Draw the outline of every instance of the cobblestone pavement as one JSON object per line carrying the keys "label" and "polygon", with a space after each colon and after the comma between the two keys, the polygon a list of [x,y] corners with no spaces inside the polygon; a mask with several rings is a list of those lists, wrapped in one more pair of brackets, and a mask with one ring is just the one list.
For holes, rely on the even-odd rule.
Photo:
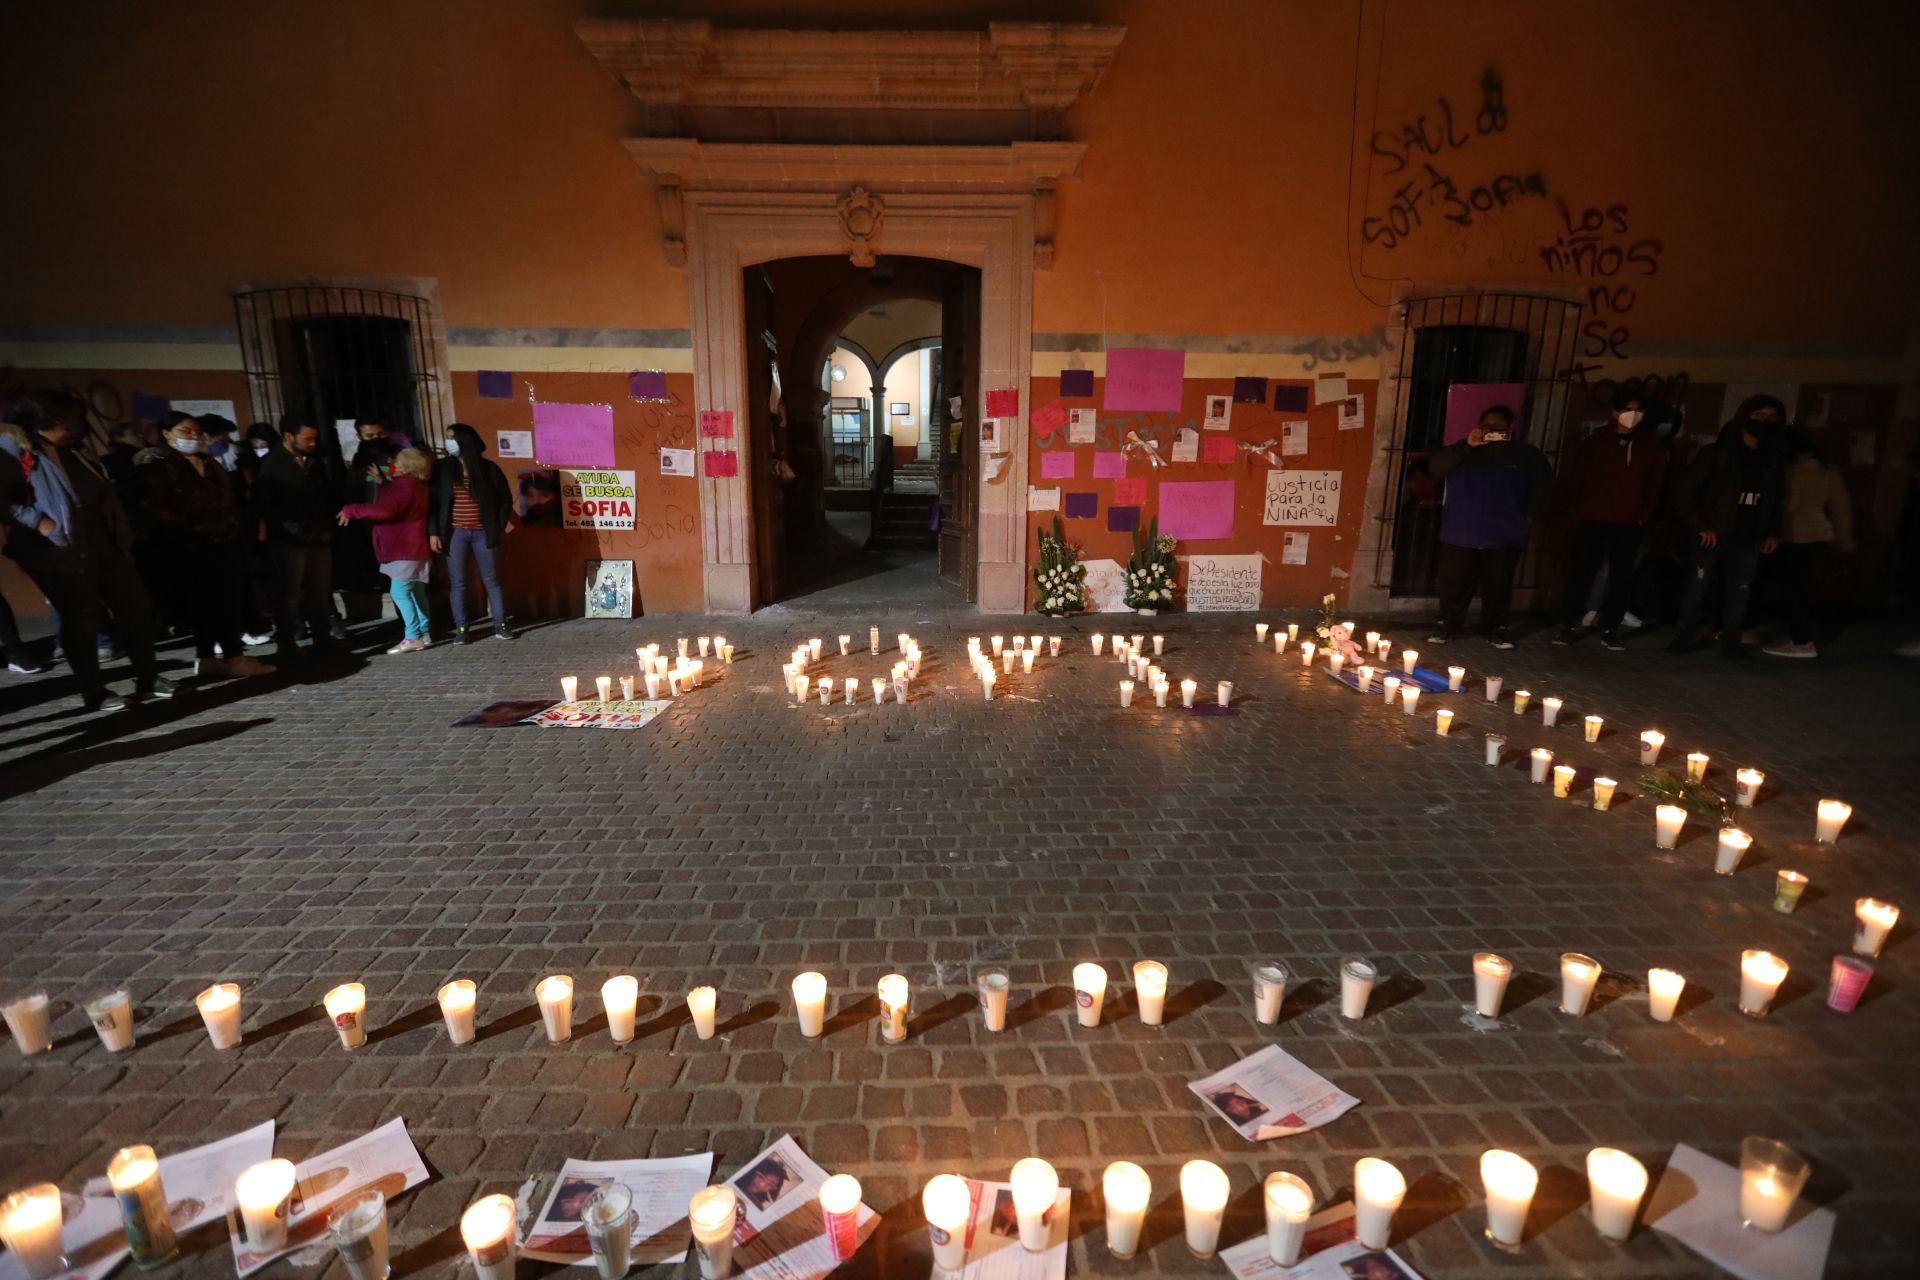
{"label": "cobblestone pavement", "polygon": [[[1915,1275],[1920,994],[1911,924],[1902,922],[1857,1013],[1823,1006],[1828,958],[1848,947],[1853,899],[1868,893],[1920,910],[1916,669],[1890,656],[1734,666],[1716,657],[1551,649],[1540,632],[1510,655],[1467,641],[1443,656],[1567,702],[1557,729],[1462,696],[1453,739],[1256,646],[1246,617],[1104,620],[1165,636],[1173,674],[1236,682],[1234,715],[1117,707],[1117,665],[1088,653],[1097,620],[1008,619],[1003,629],[1066,635],[1065,651],[984,703],[965,669],[964,638],[996,624],[958,612],[828,615],[776,608],[751,619],[555,623],[522,637],[192,692],[145,712],[82,721],[32,681],[0,685],[0,870],[7,987],[43,981],[60,1001],[126,981],[141,1008],[142,1042],[123,1057],[105,1054],[77,1011],[59,1018],[55,1051],[32,1061],[0,1049],[0,1167],[9,1186],[48,1177],[72,1191],[133,1140],[173,1150],[273,1117],[279,1154],[300,1157],[401,1115],[437,1176],[395,1205],[396,1274],[454,1271],[460,1207],[574,1157],[611,1158],[713,1151],[722,1176],[785,1131],[830,1168],[859,1174],[887,1221],[847,1274],[916,1278],[929,1267],[916,1193],[939,1170],[1000,1179],[1019,1156],[1044,1154],[1073,1189],[1073,1275],[1224,1275],[1180,1241],[1177,1166],[1206,1155],[1232,1177],[1226,1241],[1259,1231],[1261,1176],[1293,1169],[1325,1199],[1349,1185],[1356,1156],[1390,1157],[1412,1184],[1395,1245],[1426,1277],[1678,1277],[1718,1273],[1657,1231],[1609,1244],[1586,1221],[1583,1158],[1591,1145],[1622,1146],[1658,1169],[1676,1141],[1733,1161],[1746,1134],[1780,1138],[1815,1161],[1809,1196],[1839,1212],[1829,1277]],[[488,701],[556,694],[558,675],[629,671],[635,644],[715,630],[735,639],[739,663],[638,733],[450,728]],[[1710,751],[1714,784],[1749,764],[1769,774],[1740,873],[1715,877],[1710,829],[1660,854],[1632,751],[1645,725],[1665,728],[1671,754]],[[1363,1102],[1323,1130],[1254,1146],[1202,1110],[1186,1082],[1278,1043]],[[792,706],[779,687],[780,656],[799,639],[880,625],[889,652],[825,663],[834,676],[884,672],[896,631],[915,633],[930,653],[911,705]],[[1163,1029],[1144,1027],[1125,998],[1097,1031],[1070,1025],[1071,966],[1098,959],[1124,994],[1132,960],[1169,964],[1172,1013]],[[1485,1244],[1477,1158],[1490,1145],[1516,1149],[1543,1169],[1526,1245],[1514,1256]],[[1622,778],[1612,813],[1552,798],[1517,766],[1481,763],[1482,731]],[[1099,1169],[1119,1157],[1149,1169],[1156,1206],[1139,1259],[1112,1260],[1101,1223]],[[236,1052],[210,1050],[190,998],[215,979],[245,984],[248,1038]],[[1773,1016],[1752,1021],[1734,1008],[1743,948],[1776,950],[1793,968]],[[585,1024],[570,1044],[545,1044],[528,993],[541,974],[576,974]],[[320,1018],[321,992],[347,978],[368,984],[374,1041],[348,1055]],[[624,1049],[599,1030],[597,984],[618,971],[642,978],[642,1034]],[[460,974],[482,981],[479,1043],[449,1047],[433,1007],[436,986]],[[1471,954],[1506,953],[1519,970],[1497,1027],[1469,1019]],[[1010,1029],[989,1035],[973,1011],[968,974],[980,961],[1006,962],[1018,987]],[[1596,1009],[1580,1020],[1556,1012],[1557,958],[1585,950],[1607,966]],[[837,1004],[824,1041],[800,1038],[786,985],[804,967],[828,974]],[[1251,1022],[1245,964],[1270,955],[1297,974],[1277,1029]],[[1352,952],[1376,958],[1384,982],[1363,1022],[1337,1017],[1336,964]],[[916,985],[907,1043],[880,1044],[870,992],[893,969]],[[1650,964],[1677,967],[1691,982],[1677,1022],[1651,1022],[1643,980]],[[701,982],[721,988],[724,1035],[702,1044],[678,1014],[680,993]],[[1837,850],[1811,844],[1814,799],[1832,793],[1856,806]],[[1781,867],[1813,877],[1796,915],[1769,909]],[[180,1272],[230,1276],[224,1249],[201,1237]],[[1580,741],[1587,712],[1608,717],[1600,743]]]}

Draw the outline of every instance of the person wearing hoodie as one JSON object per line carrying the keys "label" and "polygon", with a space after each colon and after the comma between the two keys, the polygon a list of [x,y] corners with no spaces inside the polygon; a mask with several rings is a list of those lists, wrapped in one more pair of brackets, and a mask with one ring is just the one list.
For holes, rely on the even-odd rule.
{"label": "person wearing hoodie", "polygon": [[277,650],[283,659],[297,656],[300,623],[307,623],[313,653],[323,654],[334,650],[332,595],[332,542],[337,519],[340,484],[336,468],[320,448],[318,428],[291,413],[282,417],[280,447],[269,452],[261,463],[250,493],[254,516],[263,523],[274,571]]}
{"label": "person wearing hoodie", "polygon": [[496,551],[513,511],[511,491],[500,467],[485,455],[485,443],[469,424],[453,423],[449,429],[445,445],[447,456],[437,463],[432,474],[432,498],[429,531],[432,551],[446,553],[450,574],[450,601],[458,637],[463,644],[476,639],[470,626],[466,597],[468,557],[478,566],[496,639],[512,640],[499,581]]}
{"label": "person wearing hoodie", "polygon": [[1731,658],[1751,658],[1741,639],[1760,556],[1771,554],[1777,545],[1785,506],[1785,474],[1781,436],[1786,411],[1778,398],[1762,394],[1746,398],[1713,444],[1702,449],[1685,468],[1673,492],[1675,509],[1693,537],[1672,653],[1693,652],[1708,593],[1716,577],[1722,578],[1723,603],[1720,642],[1722,654]]}
{"label": "person wearing hoodie", "polygon": [[1432,475],[1445,481],[1440,534],[1439,585],[1439,623],[1428,642],[1442,645],[1459,637],[1476,585],[1480,593],[1482,614],[1490,642],[1498,649],[1513,649],[1515,641],[1507,625],[1514,575],[1529,536],[1529,521],[1545,518],[1552,498],[1553,470],[1544,455],[1534,446],[1514,438],[1515,415],[1506,405],[1490,405],[1466,437],[1434,453],[1428,461]]}
{"label": "person wearing hoodie", "polygon": [[425,452],[412,448],[400,450],[380,465],[387,475],[371,502],[345,504],[337,519],[343,527],[356,518],[371,524],[371,543],[380,570],[389,580],[391,594],[403,626],[403,640],[386,651],[390,654],[411,653],[431,646],[427,594],[431,557],[427,531],[429,496],[427,484],[433,463]]}
{"label": "person wearing hoodie", "polygon": [[1570,450],[1562,472],[1558,505],[1561,517],[1572,523],[1568,573],[1561,606],[1562,627],[1553,643],[1564,645],[1577,641],[1583,633],[1580,624],[1589,590],[1603,565],[1607,571],[1606,594],[1596,619],[1603,647],[1618,651],[1626,647],[1618,632],[1630,600],[1633,570],[1647,527],[1657,510],[1667,463],[1665,446],[1643,429],[1645,410],[1638,395],[1627,395],[1611,408],[1608,426],[1587,436]]}
{"label": "person wearing hoodie", "polygon": [[1762,653],[1777,657],[1810,658],[1819,656],[1812,630],[1812,607],[1820,572],[1834,550],[1844,554],[1854,551],[1852,502],[1842,473],[1822,460],[1814,437],[1805,427],[1793,426],[1786,432],[1785,505],[1781,535],[1775,557],[1787,603],[1788,642],[1763,645]]}

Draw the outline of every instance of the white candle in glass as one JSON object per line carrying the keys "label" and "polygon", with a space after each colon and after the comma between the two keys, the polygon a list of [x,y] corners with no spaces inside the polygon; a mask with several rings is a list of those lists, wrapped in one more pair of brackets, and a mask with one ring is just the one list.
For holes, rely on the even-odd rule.
{"label": "white candle in glass", "polygon": [[995,672],[989,667],[982,671],[983,700],[992,700],[993,692],[996,681]]}
{"label": "white candle in glass", "polygon": [[1378,654],[1379,660],[1383,663],[1387,662],[1390,657],[1392,643],[1390,639],[1383,637],[1378,644]]}
{"label": "white candle in glass", "polygon": [[1286,634],[1276,631],[1272,636],[1274,652],[1278,656],[1284,656],[1288,648],[1297,636],[1297,627],[1289,627],[1290,634]]}
{"label": "white candle in glass", "polygon": [[1037,1157],[1029,1157],[1016,1162],[1011,1171],[1010,1181],[1021,1245],[1029,1252],[1043,1252],[1047,1247],[1050,1231],[1046,1218],[1053,1210],[1059,1186],[1057,1173],[1049,1163]]}
{"label": "white candle in glass", "polygon": [[1750,768],[1737,769],[1735,776],[1736,784],[1735,804],[1739,807],[1752,808],[1765,779],[1765,772]]}
{"label": "white candle in glass", "polygon": [[[656,699],[660,696],[661,688],[661,677],[653,671],[647,671],[642,676],[646,691],[646,696],[650,699]],[[794,673],[790,665],[787,670],[790,691],[796,687],[793,683]]]}
{"label": "white candle in glass", "polygon": [[1562,992],[1560,1008],[1562,1012],[1575,1016],[1582,1016],[1586,1013],[1602,970],[1600,964],[1591,957],[1580,953],[1563,953],[1561,958]]}
{"label": "white candle in glass", "polygon": [[1330,672],[1337,677],[1342,673],[1345,662],[1345,656],[1342,652],[1335,650],[1330,650],[1327,655]]}
{"label": "white candle in glass", "polygon": [[1597,742],[1601,734],[1604,724],[1604,718],[1598,715],[1589,715],[1583,718],[1584,737],[1586,742],[1591,743]]}
{"label": "white candle in glass", "polygon": [[1180,687],[1183,707],[1191,708],[1197,688],[1197,682],[1189,678],[1181,680]]}
{"label": "white candle in glass", "polygon": [[1648,972],[1649,1012],[1654,1021],[1670,1023],[1675,1015],[1678,1003],[1684,991],[1686,979],[1679,973],[1667,968],[1650,968]]}
{"label": "white candle in glass", "polygon": [[1656,847],[1665,850],[1676,849],[1678,838],[1687,818],[1687,811],[1678,805],[1662,804],[1656,807]]}
{"label": "white candle in glass", "polygon": [[1533,784],[1539,785],[1547,782],[1553,758],[1553,751],[1543,747],[1536,747],[1530,753],[1530,777]]}
{"label": "white candle in glass", "polygon": [[1160,707],[1166,707],[1170,687],[1165,681],[1155,682],[1152,686],[1156,705]]}
{"label": "white candle in glass", "polygon": [[1156,634],[1152,637],[1153,651],[1156,656],[1164,656],[1164,635],[1160,634]]}
{"label": "white candle in glass", "polygon": [[608,675],[601,675],[596,677],[595,682],[598,700],[602,702],[610,701],[611,696],[612,678]]}
{"label": "white candle in glass", "polygon": [[515,1205],[512,1198],[503,1194],[491,1194],[469,1204],[459,1221],[462,1240],[474,1265],[478,1280],[514,1280],[517,1247],[515,1237]]}
{"label": "white candle in glass", "polygon": [[1370,961],[1359,957],[1349,957],[1341,963],[1341,1015],[1350,1020],[1357,1020],[1363,1017],[1377,976],[1377,970]]}
{"label": "white candle in glass", "polygon": [[1436,726],[1435,731],[1438,736],[1449,736],[1454,714],[1452,710],[1445,708],[1438,708],[1435,713],[1436,719]]}
{"label": "white candle in glass", "polygon": [[1498,1016],[1511,975],[1513,966],[1509,960],[1495,953],[1475,953],[1472,964],[1475,986],[1475,1001],[1477,1013],[1484,1017],[1493,1018]]}
{"label": "white candle in glass", "polygon": [[1485,700],[1491,703],[1498,703],[1503,685],[1503,677],[1495,676],[1488,676],[1484,678]]}
{"label": "white candle in glass", "polygon": [[1084,1027],[1097,1027],[1100,1022],[1105,990],[1107,985],[1107,974],[1102,966],[1090,962],[1076,965],[1073,971],[1074,990],[1079,1024]]}
{"label": "white candle in glass", "polygon": [[1183,1165],[1180,1176],[1187,1248],[1197,1257],[1210,1258],[1217,1249],[1225,1208],[1230,1192],[1230,1182],[1226,1174],[1216,1163],[1203,1159],[1194,1159]]}
{"label": "white candle in glass", "polygon": [[[847,634],[839,634],[837,638],[840,656],[848,656],[850,649],[851,636]],[[705,654],[705,643],[703,639],[701,649],[703,657]]]}
{"label": "white candle in glass", "polygon": [[715,1035],[716,1028],[717,992],[712,986],[700,986],[689,991],[686,1000],[689,1014],[697,1036],[701,1040],[709,1040]]}
{"label": "white candle in glass", "polygon": [[1287,635],[1287,639],[1289,643],[1297,640],[1299,632],[1299,624],[1296,622],[1289,622],[1286,627]]}
{"label": "white candle in glass", "polygon": [[564,1042],[570,1038],[574,982],[569,975],[550,975],[537,984],[535,993],[548,1041],[552,1043]]}
{"label": "white candle in glass", "polygon": [[847,705],[852,705],[856,700],[857,691],[859,682],[857,677],[846,677],[843,682],[843,692],[844,700]]}
{"label": "white candle in glass", "polygon": [[1217,706],[1226,707],[1230,705],[1233,691],[1233,683],[1229,681],[1219,681],[1216,687]]}
{"label": "white candle in glass", "polygon": [[617,975],[604,982],[600,991],[607,1020],[610,1037],[615,1043],[626,1044],[634,1038],[637,1011],[638,981],[633,975]]}
{"label": "white candle in glass", "polygon": [[821,707],[830,705],[834,689],[834,683],[832,677],[822,676],[816,686]]}
{"label": "white candle in glass", "polygon": [[1590,1189],[1592,1218],[1597,1232],[1608,1239],[1623,1241],[1629,1237],[1648,1183],[1647,1169],[1640,1161],[1626,1152],[1600,1146],[1589,1151],[1586,1161]]}
{"label": "white candle in glass", "polygon": [[895,973],[884,976],[877,984],[877,997],[880,1008],[880,1028],[882,1040],[887,1043],[899,1043],[905,1040],[910,1000],[910,985],[906,976]]}
{"label": "white candle in glass", "polygon": [[577,701],[578,682],[576,677],[572,675],[567,675],[560,678],[563,692],[563,700],[567,702]]}
{"label": "white candle in glass", "polygon": [[129,992],[122,987],[101,995],[87,1003],[86,1012],[107,1052],[122,1052],[133,1046],[133,1010]]}
{"label": "white candle in glass", "polygon": [[1254,1006],[1256,1022],[1263,1025],[1277,1024],[1282,1006],[1287,979],[1287,970],[1276,962],[1266,962],[1254,966],[1252,974]]}
{"label": "white candle in glass", "polygon": [[1372,680],[1375,673],[1371,666],[1362,664],[1356,667],[1356,683],[1360,692],[1364,694],[1370,692]]}
{"label": "white candle in glass", "polygon": [[1559,764],[1553,767],[1553,795],[1557,798],[1568,798],[1577,772],[1573,765]]}
{"label": "white candle in glass", "polygon": [[1119,682],[1120,705],[1124,708],[1130,706],[1136,683],[1128,678]]}
{"label": "white candle in glass", "polygon": [[1384,1250],[1389,1243],[1392,1219],[1403,1201],[1407,1189],[1404,1177],[1396,1167],[1387,1161],[1372,1157],[1364,1157],[1355,1162],[1355,1235],[1363,1247],[1374,1250]]}
{"label": "white candle in glass", "polygon": [[1747,1137],[1742,1144],[1742,1179],[1738,1213],[1745,1226],[1766,1233],[1778,1232],[1784,1227],[1811,1169],[1806,1161],[1781,1143],[1757,1137]]}
{"label": "white candle in glass", "polygon": [[[818,661],[822,655],[823,645],[822,638],[814,637],[807,642],[808,653],[811,660]],[[687,656],[686,642],[683,638],[680,643],[680,655],[683,659]]]}
{"label": "white candle in glass", "polygon": [[1316,647],[1314,641],[1301,641],[1300,646],[1303,667],[1311,667]]}
{"label": "white candle in glass", "polygon": [[466,1045],[475,1039],[475,1009],[477,1001],[477,984],[471,980],[455,979],[439,988],[437,996],[450,1041],[453,1045]]}
{"label": "white candle in glass", "polygon": [[22,996],[6,1004],[0,1013],[6,1023],[22,1056],[32,1056],[49,1050],[51,1046],[50,1022],[50,997],[43,991],[37,991]]}
{"label": "white candle in glass", "polygon": [[1466,673],[1466,669],[1462,666],[1455,665],[1447,667],[1449,691],[1457,693],[1461,691]]}
{"label": "white candle in glass", "polygon": [[1264,1203],[1270,1259],[1283,1267],[1292,1267],[1298,1260],[1313,1205],[1313,1194],[1305,1181],[1292,1173],[1276,1172],[1264,1179]]}
{"label": "white candle in glass", "polygon": [[1165,965],[1158,962],[1142,960],[1133,965],[1134,990],[1140,1018],[1143,1024],[1157,1026],[1162,1024],[1168,981],[1168,971]]}
{"label": "white candle in glass", "polygon": [[1257,622],[1255,626],[1257,644],[1264,646],[1267,640],[1268,633],[1270,629],[1270,624],[1265,622]]}
{"label": "white candle in glass", "polygon": [[1484,744],[1485,754],[1485,764],[1489,766],[1499,766],[1506,740],[1503,735],[1493,733],[1485,734]]}
{"label": "white candle in glass", "polygon": [[1022,651],[1020,655],[1020,662],[1023,674],[1032,674],[1037,649],[1030,648]]}
{"label": "white candle in glass", "polygon": [[1369,630],[1365,635],[1365,650],[1371,654],[1378,646],[1380,639],[1380,632],[1373,630]]}
{"label": "white candle in glass", "polygon": [[1715,866],[1716,874],[1732,875],[1752,842],[1752,837],[1738,827],[1724,827],[1719,830]]}
{"label": "white candle in glass", "polygon": [[1010,977],[1004,970],[996,968],[981,970],[977,978],[978,999],[984,1023],[988,1031],[997,1032],[1005,1030],[1007,1005],[1010,989]]}
{"label": "white candle in glass", "polygon": [[136,1265],[143,1269],[149,1269],[178,1257],[177,1238],[169,1214],[169,1204],[160,1175],[157,1155],[150,1145],[136,1145],[120,1149],[110,1161],[107,1172],[109,1185],[120,1207],[126,1237]]}
{"label": "white candle in glass", "polygon": [[63,1210],[60,1192],[56,1184],[42,1183],[11,1193],[0,1205],[0,1238],[30,1280],[47,1280],[67,1269],[62,1244]]}
{"label": "white candle in glass", "polygon": [[1058,658],[1062,641],[1060,635],[1052,635],[1048,637],[1048,647],[1049,657]]}
{"label": "white candle in glass", "polygon": [[800,973],[792,980],[792,988],[801,1034],[809,1039],[823,1035],[827,984],[824,975],[814,971]]}
{"label": "white candle in glass", "polygon": [[695,660],[689,664],[690,687],[698,688],[702,681],[704,670],[704,662],[700,660]]}
{"label": "white candle in glass", "polygon": [[1542,700],[1542,718],[1544,727],[1555,727],[1558,715],[1563,705],[1563,700],[1553,696],[1548,696]]}
{"label": "white candle in glass", "polygon": [[1383,697],[1386,703],[1390,707],[1398,700],[1400,687],[1402,683],[1399,677],[1394,675],[1386,675],[1383,680]]}
{"label": "white candle in glass", "polygon": [[1650,729],[1642,732],[1640,736],[1640,763],[1642,767],[1651,767],[1655,765],[1665,740],[1664,736],[1660,731]]}
{"label": "white candle in glass", "polygon": [[337,986],[328,991],[323,998],[324,1009],[338,1032],[343,1048],[353,1050],[364,1044],[366,1036],[365,1015],[366,992],[363,983],[349,983]]}
{"label": "white candle in glass", "polygon": [[237,983],[218,983],[204,990],[196,996],[196,1005],[206,1027],[211,1044],[216,1049],[230,1049],[240,1042],[242,1010],[241,989]]}
{"label": "white candle in glass", "polygon": [[622,691],[622,699],[631,701],[634,697],[636,677],[630,674],[625,674],[619,677]]}
{"label": "white candle in glass", "polygon": [[1523,1238],[1525,1221],[1538,1183],[1538,1171],[1529,1161],[1513,1152],[1493,1148],[1482,1154],[1480,1165],[1487,1206],[1487,1237],[1500,1246],[1518,1246]]}
{"label": "white candle in glass", "polygon": [[1090,641],[1093,655],[1097,657],[1101,655],[1105,638],[1103,634],[1096,633],[1091,636]]}
{"label": "white candle in glass", "polygon": [[965,1264],[967,1231],[973,1208],[971,1193],[965,1180],[952,1174],[939,1174],[927,1182],[921,1197],[923,1213],[928,1225],[936,1269],[942,1273],[957,1273]]}
{"label": "white candle in glass", "polygon": [[254,1164],[241,1173],[234,1185],[234,1198],[240,1212],[248,1248],[255,1253],[271,1253],[284,1248],[288,1241],[288,1222],[290,1203],[296,1180],[296,1168],[290,1160],[277,1158]]}
{"label": "white candle in glass", "polygon": [[1742,1012],[1755,1017],[1764,1017],[1790,967],[1777,956],[1765,951],[1749,950],[1742,953],[1739,1007]]}
{"label": "white candle in glass", "polygon": [[1402,650],[1402,669],[1405,674],[1414,674],[1419,654],[1417,650],[1411,649]]}
{"label": "white candle in glass", "polygon": [[1698,752],[1689,752],[1685,758],[1686,776],[1689,781],[1697,783],[1704,781],[1710,759],[1708,753]]}
{"label": "white candle in glass", "polygon": [[1816,841],[1821,844],[1831,845],[1836,844],[1841,832],[1851,813],[1851,805],[1835,799],[1823,799],[1818,802],[1816,824]]}
{"label": "white candle in glass", "polygon": [[1852,947],[1853,953],[1869,957],[1878,957],[1886,940],[1899,918],[1899,908],[1893,904],[1867,897],[1855,900],[1856,927]]}
{"label": "white candle in glass", "polygon": [[997,657],[1002,653],[1005,642],[1004,636],[1000,635],[993,635],[991,638],[991,649],[994,656]]}
{"label": "white candle in glass", "polygon": [[1617,780],[1602,776],[1596,776],[1593,781],[1593,808],[1602,811],[1608,810],[1617,787]]}
{"label": "white candle in glass", "polygon": [[1422,690],[1417,685],[1407,684],[1401,688],[1401,700],[1404,713],[1410,716],[1417,714],[1417,708]]}
{"label": "white candle in glass", "polygon": [[1528,690],[1516,690],[1513,695],[1513,713],[1517,716],[1523,716],[1530,704],[1531,694]]}
{"label": "white candle in glass", "polygon": [[1000,654],[1003,665],[1002,669],[1004,674],[1012,674],[1014,666],[1019,657],[1019,653],[1012,649],[1006,649]]}
{"label": "white candle in glass", "polygon": [[1151,1179],[1139,1165],[1125,1161],[1117,1161],[1109,1164],[1104,1171],[1102,1180],[1108,1244],[1111,1255],[1122,1260],[1133,1257],[1137,1250],[1151,1193]]}
{"label": "white candle in glass", "polygon": [[882,703],[884,699],[887,682],[883,677],[874,677],[871,681],[872,700],[877,704]]}
{"label": "white candle in glass", "polygon": [[[732,1271],[733,1234],[738,1214],[737,1197],[733,1188],[726,1185],[711,1185],[693,1194],[689,1204],[689,1220],[702,1280],[722,1280]],[[877,628],[874,645],[877,651]]]}

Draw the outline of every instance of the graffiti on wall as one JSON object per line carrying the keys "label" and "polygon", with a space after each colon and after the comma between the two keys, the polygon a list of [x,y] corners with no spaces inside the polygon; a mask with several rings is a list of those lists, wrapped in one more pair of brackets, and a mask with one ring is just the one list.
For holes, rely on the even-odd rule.
{"label": "graffiti on wall", "polygon": [[1499,70],[1489,67],[1482,75],[1478,110],[1456,110],[1449,98],[1440,96],[1434,109],[1412,116],[1394,128],[1376,130],[1368,144],[1380,176],[1392,180],[1385,207],[1362,217],[1361,234],[1366,243],[1392,250],[1432,224],[1472,227],[1486,216],[1519,202],[1547,196],[1546,180],[1538,170],[1496,173],[1476,180],[1457,180],[1453,175],[1455,156],[1479,137],[1505,132],[1509,122]]}
{"label": "graffiti on wall", "polygon": [[1624,391],[1637,395],[1647,404],[1683,405],[1691,381],[1687,373],[1651,373],[1620,379],[1596,377],[1607,363],[1632,359],[1633,313],[1648,283],[1660,275],[1665,246],[1662,240],[1636,230],[1629,203],[1583,206],[1577,212],[1562,199],[1556,199],[1560,233],[1536,247],[1539,260],[1549,274],[1585,283],[1587,319],[1583,322],[1577,357],[1570,374],[1597,407],[1609,407]]}

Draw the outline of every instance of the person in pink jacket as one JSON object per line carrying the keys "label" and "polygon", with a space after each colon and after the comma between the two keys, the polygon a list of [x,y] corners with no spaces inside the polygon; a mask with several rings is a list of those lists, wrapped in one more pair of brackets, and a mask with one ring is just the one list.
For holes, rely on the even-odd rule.
{"label": "person in pink jacket", "polygon": [[427,595],[431,555],[426,526],[430,501],[426,482],[431,472],[431,458],[419,449],[405,449],[394,459],[391,478],[381,486],[373,502],[347,504],[338,515],[342,526],[355,518],[370,522],[374,548],[380,571],[390,579],[392,597],[404,628],[404,638],[386,652],[397,655],[421,650],[431,645]]}

